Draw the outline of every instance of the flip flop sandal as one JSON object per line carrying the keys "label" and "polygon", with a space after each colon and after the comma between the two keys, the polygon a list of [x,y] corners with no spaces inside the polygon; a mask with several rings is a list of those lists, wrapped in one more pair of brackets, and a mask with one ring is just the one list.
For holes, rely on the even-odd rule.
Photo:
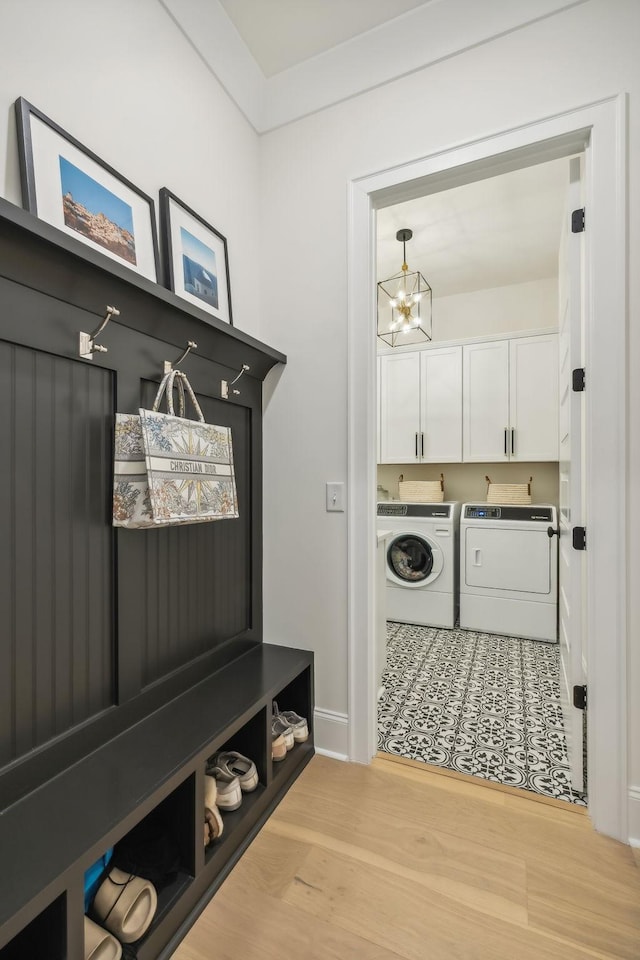
{"label": "flip flop sandal", "polygon": [[110,933],[105,930],[85,915],[84,920],[84,960],[120,960],[122,953],[122,947],[118,940]]}
{"label": "flip flop sandal", "polygon": [[114,867],[99,888],[93,901],[93,910],[103,926],[123,943],[131,943],[140,939],[148,929],[154,917],[157,907],[157,895],[154,885],[149,881]]}
{"label": "flip flop sandal", "polygon": [[235,751],[223,751],[213,757],[214,769],[214,776],[219,779],[232,779],[237,776],[242,792],[250,792],[256,789],[258,782],[258,774],[255,764],[250,759]]}

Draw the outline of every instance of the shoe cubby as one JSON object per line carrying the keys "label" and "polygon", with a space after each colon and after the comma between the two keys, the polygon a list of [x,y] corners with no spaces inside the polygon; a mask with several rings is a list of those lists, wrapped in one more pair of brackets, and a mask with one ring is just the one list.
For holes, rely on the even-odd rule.
{"label": "shoe cubby", "polygon": [[63,893],[37,916],[0,950],[0,960],[34,960],[41,957],[50,960],[64,960],[67,956],[67,935],[66,897]]}
{"label": "shoe cubby", "polygon": [[274,780],[289,777],[291,768],[298,765],[308,755],[313,753],[313,684],[312,667],[308,666],[274,694],[273,699],[281,712],[292,711],[306,719],[309,737],[305,742],[295,742],[293,747],[282,761],[272,760],[272,776]]}
{"label": "shoe cubby", "polygon": [[[152,882],[157,895],[157,905],[152,922],[142,937],[127,946],[130,951],[139,955],[155,956],[155,947],[166,939],[166,923],[176,905],[183,897],[194,878],[196,869],[194,839],[196,829],[195,816],[195,774],[191,774],[178,787],[151,809],[148,813],[114,844],[113,856],[107,868],[107,873],[114,868]],[[104,926],[102,918],[93,905],[86,914],[99,925]]]}
{"label": "shoe cubby", "polygon": [[251,820],[255,811],[263,805],[268,779],[267,729],[268,717],[267,708],[263,707],[221,744],[209,753],[203,766],[205,772],[209,761],[222,754],[235,751],[255,764],[258,777],[258,785],[249,792],[243,792],[240,806],[234,810],[225,810],[220,804],[218,808],[223,821],[223,832],[221,836],[211,841],[205,849],[205,863],[209,869],[211,863],[220,863],[227,859],[235,847],[237,832],[242,831],[244,823]]}

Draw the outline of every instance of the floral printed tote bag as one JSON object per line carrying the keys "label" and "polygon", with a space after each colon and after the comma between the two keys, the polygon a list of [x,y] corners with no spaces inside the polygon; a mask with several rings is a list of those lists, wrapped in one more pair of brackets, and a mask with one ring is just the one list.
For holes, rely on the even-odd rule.
{"label": "floral printed tote bag", "polygon": [[[230,428],[207,424],[186,376],[182,371],[172,370],[162,381],[152,410],[140,409],[139,415],[117,414],[116,421],[115,463],[113,525],[137,528],[185,524],[239,517]],[[197,421],[184,418],[184,394],[185,388],[196,413]],[[175,416],[173,405],[173,386],[178,385],[179,416]],[[166,392],[168,414],[160,412],[160,404]]]}

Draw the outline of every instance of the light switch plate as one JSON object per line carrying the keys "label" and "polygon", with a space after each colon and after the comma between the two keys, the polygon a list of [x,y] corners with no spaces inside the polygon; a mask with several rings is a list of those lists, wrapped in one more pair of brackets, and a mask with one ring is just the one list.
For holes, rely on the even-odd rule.
{"label": "light switch plate", "polygon": [[344,492],[345,484],[342,482],[327,482],[326,487],[326,510],[332,512],[344,512],[345,508],[344,499]]}

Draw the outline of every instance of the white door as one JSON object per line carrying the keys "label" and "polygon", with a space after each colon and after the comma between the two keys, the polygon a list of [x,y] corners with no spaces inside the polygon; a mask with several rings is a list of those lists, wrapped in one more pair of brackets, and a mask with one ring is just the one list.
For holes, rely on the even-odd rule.
{"label": "white door", "polygon": [[558,338],[556,334],[514,339],[510,340],[510,418],[509,449],[511,461],[556,461],[558,457]]}
{"label": "white door", "polygon": [[572,527],[584,525],[583,464],[584,452],[583,433],[584,393],[572,391],[572,371],[583,366],[583,308],[582,281],[583,233],[571,233],[570,224],[571,211],[582,207],[581,160],[571,159],[567,209],[564,218],[559,257],[559,397],[560,409],[559,456],[559,636],[562,672],[561,679],[563,713],[573,788],[584,790],[583,752],[584,746],[584,712],[573,707],[572,696],[573,686],[585,684],[587,669],[583,631],[587,619],[583,617],[585,561],[583,552],[572,548]]}
{"label": "white door", "polygon": [[510,447],[509,426],[509,340],[500,340],[481,343],[465,344],[463,350],[463,461],[495,462],[508,460]]}
{"label": "white door", "polygon": [[421,440],[422,460],[426,462],[441,463],[462,462],[462,346],[432,349],[421,352],[422,363],[421,372],[421,392],[422,436]]}
{"label": "white door", "polygon": [[380,412],[381,420],[380,463],[410,463],[418,460],[420,453],[420,353],[416,351],[408,353],[381,356],[381,407]]}

